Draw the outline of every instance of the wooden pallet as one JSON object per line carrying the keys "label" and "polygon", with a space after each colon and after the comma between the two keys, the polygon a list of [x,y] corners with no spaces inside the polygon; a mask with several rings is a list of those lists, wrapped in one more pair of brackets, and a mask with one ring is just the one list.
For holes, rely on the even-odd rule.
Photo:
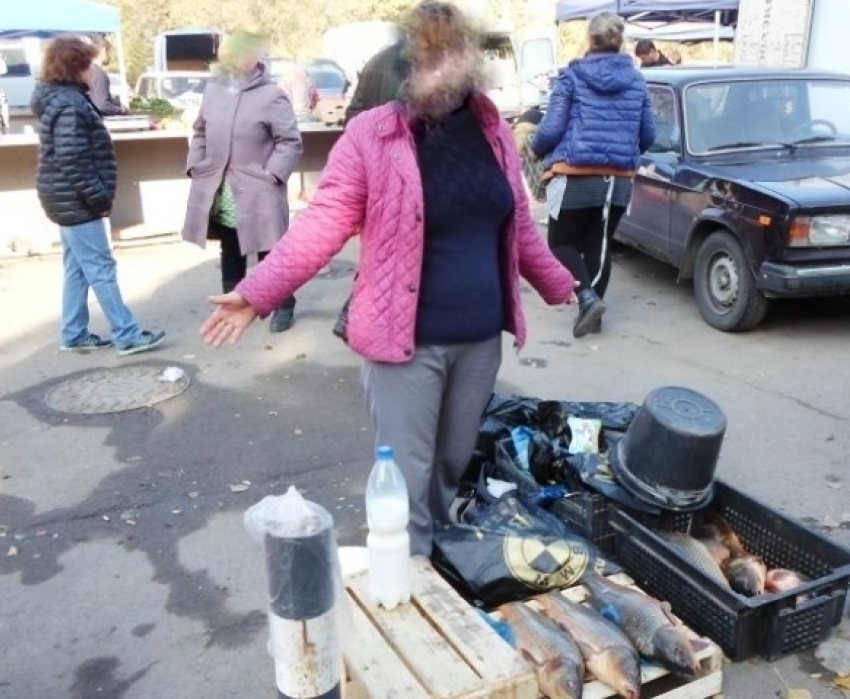
{"label": "wooden pallet", "polygon": [[[345,660],[347,678],[344,695],[348,699],[538,699],[537,681],[529,666],[436,572],[426,560],[422,558],[413,560],[413,595],[411,603],[390,612],[376,607],[369,602],[367,572],[358,573],[346,579],[346,588],[351,601],[357,639],[347,645]],[[690,636],[699,642],[700,677],[688,682],[677,679],[657,664],[645,662],[642,668],[642,699],[712,699],[722,692],[722,652],[715,644],[689,631]],[[585,684],[582,699],[609,699],[617,696],[609,687],[595,679]],[[579,603],[588,597],[587,589],[580,585],[561,592],[565,597]],[[619,573],[610,579],[638,590],[629,576]]]}
{"label": "wooden pallet", "polygon": [[346,579],[346,589],[351,601],[356,638],[346,644],[345,661],[347,679],[344,696],[352,699],[538,699],[537,681],[531,669],[510,646],[498,636],[474,608],[467,603],[442,579],[424,558],[413,558],[412,602],[390,612],[374,606],[369,600],[367,572],[358,573]]}
{"label": "wooden pallet", "polygon": [[[665,669],[654,663],[646,662],[642,663],[642,699],[710,699],[722,696],[722,661],[723,657],[721,649],[709,639],[701,637],[685,626],[690,637],[697,642],[699,649],[696,653],[701,669],[700,676],[690,681],[677,679]],[[582,697],[586,699],[609,699],[618,695],[607,686],[595,679],[585,684]],[[577,603],[584,602],[588,596],[588,591],[584,586],[578,585],[561,592],[563,596]],[[609,579],[643,593],[626,574],[614,574]],[[533,600],[526,604],[539,608]]]}

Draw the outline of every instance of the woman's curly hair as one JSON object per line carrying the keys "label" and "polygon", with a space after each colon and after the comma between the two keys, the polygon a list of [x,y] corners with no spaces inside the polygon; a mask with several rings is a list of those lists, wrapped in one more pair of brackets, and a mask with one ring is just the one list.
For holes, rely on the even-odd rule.
{"label": "woman's curly hair", "polygon": [[83,75],[97,56],[99,52],[98,48],[76,36],[60,36],[50,42],[45,52],[41,72],[41,81],[48,83],[64,83],[79,84],[84,82]]}

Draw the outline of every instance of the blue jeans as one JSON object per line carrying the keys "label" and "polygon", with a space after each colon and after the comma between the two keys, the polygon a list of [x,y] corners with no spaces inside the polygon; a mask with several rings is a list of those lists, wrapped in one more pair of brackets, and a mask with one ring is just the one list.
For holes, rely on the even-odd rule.
{"label": "blue jeans", "polygon": [[63,310],[61,337],[63,345],[71,346],[85,339],[89,332],[88,292],[91,287],[111,327],[111,338],[117,347],[124,348],[140,340],[141,330],[133,314],[123,301],[117,281],[116,262],[109,247],[103,220],[98,219],[80,225],[60,227],[63,250],[64,271]]}

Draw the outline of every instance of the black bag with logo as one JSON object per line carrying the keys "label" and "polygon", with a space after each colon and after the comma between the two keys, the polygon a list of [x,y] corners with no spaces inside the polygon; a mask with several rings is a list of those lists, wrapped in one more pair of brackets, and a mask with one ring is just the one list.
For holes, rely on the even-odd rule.
{"label": "black bag with logo", "polygon": [[553,514],[534,504],[518,491],[512,491],[497,499],[481,493],[471,497],[460,510],[460,522],[440,524],[435,528],[433,565],[471,603],[489,610],[509,601],[524,600],[550,590],[567,588],[579,582],[586,573],[595,572],[608,575],[619,569],[601,557],[596,547]]}

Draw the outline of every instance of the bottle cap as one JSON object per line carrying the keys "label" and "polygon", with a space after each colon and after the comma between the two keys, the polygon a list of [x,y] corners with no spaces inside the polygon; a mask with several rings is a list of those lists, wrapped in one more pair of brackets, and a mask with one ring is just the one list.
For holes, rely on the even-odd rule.
{"label": "bottle cap", "polygon": [[377,459],[385,459],[390,460],[394,457],[393,447],[384,445],[377,448]]}

